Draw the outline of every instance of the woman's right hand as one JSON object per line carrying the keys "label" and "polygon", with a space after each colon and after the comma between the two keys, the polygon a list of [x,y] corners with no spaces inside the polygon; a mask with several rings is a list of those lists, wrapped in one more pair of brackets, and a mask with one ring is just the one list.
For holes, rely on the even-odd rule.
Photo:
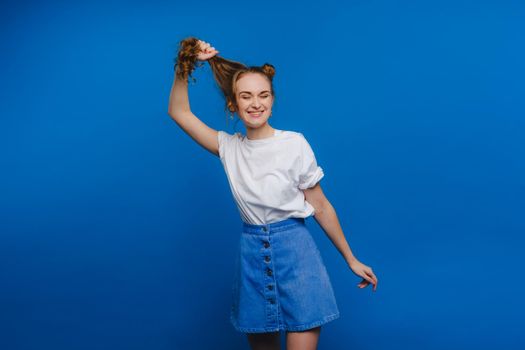
{"label": "woman's right hand", "polygon": [[200,50],[199,54],[197,55],[197,59],[201,61],[205,61],[214,56],[219,52],[215,48],[210,46],[210,44],[204,41],[198,39]]}

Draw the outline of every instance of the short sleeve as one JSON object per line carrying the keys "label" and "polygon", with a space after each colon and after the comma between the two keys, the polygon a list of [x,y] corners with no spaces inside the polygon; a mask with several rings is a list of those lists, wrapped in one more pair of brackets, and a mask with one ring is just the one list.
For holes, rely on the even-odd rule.
{"label": "short sleeve", "polygon": [[318,165],[313,151],[310,145],[303,135],[300,133],[301,143],[301,167],[299,173],[299,182],[298,187],[302,190],[313,187],[316,184],[324,177],[324,172],[322,168]]}
{"label": "short sleeve", "polygon": [[221,160],[223,160],[228,151],[226,150],[230,149],[231,143],[233,142],[235,135],[230,134],[226,132],[219,130],[217,135],[218,139],[218,146],[219,156]]}

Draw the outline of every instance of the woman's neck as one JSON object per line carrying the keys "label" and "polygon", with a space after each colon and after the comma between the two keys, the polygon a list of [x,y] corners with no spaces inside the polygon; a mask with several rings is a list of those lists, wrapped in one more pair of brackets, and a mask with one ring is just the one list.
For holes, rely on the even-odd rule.
{"label": "woman's neck", "polygon": [[253,140],[262,139],[274,136],[275,129],[272,127],[267,123],[266,124],[258,128],[247,128],[246,131],[247,137],[249,140]]}

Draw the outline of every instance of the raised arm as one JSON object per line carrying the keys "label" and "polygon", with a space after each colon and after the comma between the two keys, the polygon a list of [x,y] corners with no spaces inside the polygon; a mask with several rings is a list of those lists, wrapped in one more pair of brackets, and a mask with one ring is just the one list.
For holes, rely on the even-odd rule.
{"label": "raised arm", "polygon": [[[211,128],[203,122],[191,112],[188,93],[188,80],[181,78],[177,72],[179,72],[179,67],[177,67],[169,99],[168,114],[191,138],[214,155],[219,156],[218,149],[218,133],[216,129]],[[208,44],[200,41],[201,53],[197,56],[201,60],[206,60],[219,52]]]}

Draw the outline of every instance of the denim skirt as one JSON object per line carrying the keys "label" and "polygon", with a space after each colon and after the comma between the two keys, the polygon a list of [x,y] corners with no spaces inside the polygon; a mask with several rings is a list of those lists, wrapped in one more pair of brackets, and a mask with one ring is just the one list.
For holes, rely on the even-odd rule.
{"label": "denim skirt", "polygon": [[245,333],[260,333],[282,331],[302,331],[322,325],[339,317],[339,312],[331,282],[319,250],[305,223],[305,218],[288,218],[281,221],[260,225],[250,224],[243,222],[235,265],[230,320],[236,330]]}

